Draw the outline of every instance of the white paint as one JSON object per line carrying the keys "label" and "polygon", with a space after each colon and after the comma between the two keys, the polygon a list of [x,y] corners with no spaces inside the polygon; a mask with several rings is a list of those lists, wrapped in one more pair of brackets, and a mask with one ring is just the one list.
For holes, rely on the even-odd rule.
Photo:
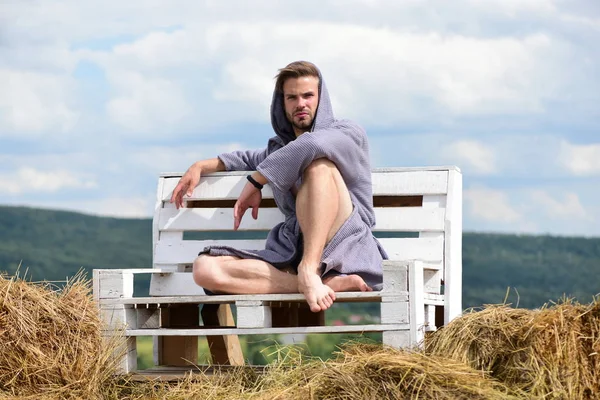
{"label": "white paint", "polygon": [[[161,232],[170,231],[231,231],[233,227],[233,208],[184,208],[179,210],[171,209],[161,211],[158,223],[158,228]],[[443,208],[399,207],[375,208],[375,215],[377,223],[372,231],[397,231],[406,232],[443,231],[445,211]],[[269,230],[276,224],[284,221],[284,215],[276,208],[264,208],[259,210],[258,219],[254,220],[251,215],[250,210],[246,212],[238,230]]]}

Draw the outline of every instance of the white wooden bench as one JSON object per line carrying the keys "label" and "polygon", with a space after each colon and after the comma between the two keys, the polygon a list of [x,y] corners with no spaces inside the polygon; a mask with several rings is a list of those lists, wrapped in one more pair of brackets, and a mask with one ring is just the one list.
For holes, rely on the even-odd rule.
{"label": "white wooden bench", "polygon": [[[267,231],[284,217],[275,206],[270,189],[265,187],[258,220],[253,220],[249,214],[245,216],[238,232],[233,232],[233,206],[246,181],[247,172],[216,173],[204,176],[184,209],[177,210],[169,200],[181,174],[163,174],[159,180],[153,226],[153,269],[94,269],[94,297],[108,326],[107,335],[124,324],[127,341],[126,355],[121,364],[122,373],[137,370],[136,336],[154,336],[154,361],[156,365],[190,365],[197,362],[198,336],[206,336],[209,342],[214,363],[239,364],[244,362],[236,335],[267,334],[381,332],[385,344],[397,347],[415,346],[421,342],[425,332],[447,323],[462,312],[462,175],[456,167],[429,167],[425,168],[391,168],[374,170],[372,174],[374,201],[377,224],[374,231],[391,258],[383,263],[384,285],[383,291],[336,293],[336,303],[350,301],[380,302],[380,316],[372,324],[324,326],[324,313],[310,313],[301,294],[239,295],[208,296],[192,281],[191,263],[206,245],[224,244],[242,248],[263,248]],[[148,297],[136,297],[133,293],[134,275],[152,274]],[[237,319],[233,318],[229,305],[235,305]],[[198,310],[202,308],[202,324]]]}

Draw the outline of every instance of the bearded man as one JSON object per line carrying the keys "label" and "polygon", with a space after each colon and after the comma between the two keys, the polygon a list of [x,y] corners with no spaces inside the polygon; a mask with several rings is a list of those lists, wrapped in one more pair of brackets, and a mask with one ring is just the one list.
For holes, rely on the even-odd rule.
{"label": "bearded man", "polygon": [[193,266],[193,278],[198,285],[213,293],[240,294],[303,293],[312,312],[327,310],[335,300],[335,292],[380,290],[382,283],[382,260],[388,257],[370,229],[375,225],[368,141],[365,131],[355,122],[334,119],[329,95],[319,69],[312,62],[296,61],[279,70],[271,105],[271,122],[276,135],[269,140],[266,148],[259,150],[236,151],[219,155],[215,158],[196,162],[185,173],[174,190],[171,200],[178,208],[183,206],[184,195],[191,195],[202,174],[220,171],[252,171],[234,207],[234,229],[238,228],[245,212],[252,207],[252,217],[257,218],[263,184],[269,184],[278,207],[285,216],[285,220],[270,230],[264,250],[245,250],[222,246],[210,246],[201,251]]}

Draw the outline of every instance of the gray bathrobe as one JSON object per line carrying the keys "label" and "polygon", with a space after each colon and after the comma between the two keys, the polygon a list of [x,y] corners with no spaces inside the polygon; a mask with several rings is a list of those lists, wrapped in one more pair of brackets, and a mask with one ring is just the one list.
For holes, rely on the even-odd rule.
{"label": "gray bathrobe", "polygon": [[322,255],[321,276],[359,274],[369,286],[377,290],[382,287],[382,259],[387,258],[385,252],[370,230],[376,224],[373,208],[371,174],[367,136],[362,128],[352,121],[335,119],[333,113],[329,95],[322,77],[320,77],[318,106],[312,129],[296,138],[291,124],[286,118],[283,103],[283,95],[275,90],[271,106],[271,122],[276,135],[269,140],[266,149],[225,153],[218,156],[228,171],[256,170],[266,177],[273,191],[276,204],[285,216],[285,221],[275,226],[269,233],[264,250],[244,250],[223,246],[206,247],[202,253],[216,256],[226,255],[263,260],[278,268],[289,266],[297,267],[302,255],[302,236],[295,212],[295,198],[290,189],[301,182],[303,170],[316,159],[326,158],[335,163],[348,188],[354,208],[352,214],[326,246]]}

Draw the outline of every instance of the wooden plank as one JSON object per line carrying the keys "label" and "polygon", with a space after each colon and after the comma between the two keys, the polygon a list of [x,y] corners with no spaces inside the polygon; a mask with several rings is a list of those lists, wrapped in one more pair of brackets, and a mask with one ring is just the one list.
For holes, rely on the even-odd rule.
{"label": "wooden plank", "polygon": [[409,264],[409,272],[408,276],[409,280],[409,301],[410,323],[410,333],[411,345],[421,345],[424,338],[425,311],[423,275],[423,268],[422,263],[418,261],[414,261]]}
{"label": "wooden plank", "polygon": [[[231,231],[233,227],[233,208],[187,208],[178,210],[174,209],[163,210],[160,214],[158,228],[161,232],[184,231]],[[445,208],[399,207],[391,207],[389,208],[374,208],[377,223],[372,231],[400,231],[407,232],[444,231]],[[277,209],[261,209],[259,213],[258,219],[254,220],[249,213],[245,215],[240,226],[239,230],[269,230],[276,224],[284,221],[284,215]]]}
{"label": "wooden plank", "polygon": [[[182,231],[233,231],[233,208],[184,208],[179,210],[173,209],[162,210],[159,219],[159,229],[161,232]],[[259,217],[256,221],[251,217],[251,213],[247,212],[243,218],[239,230],[269,230],[276,224],[284,221],[284,215],[277,209],[269,208],[259,210]]]}
{"label": "wooden plank", "polygon": [[373,195],[419,195],[442,194],[447,193],[447,181],[448,171],[429,171],[418,170],[412,171],[378,173],[372,174]]}
{"label": "wooden plank", "polygon": [[97,299],[116,298],[129,298],[133,296],[133,273],[128,270],[120,270],[117,272],[106,272],[106,270],[99,270],[96,276],[98,281],[97,286]]}
{"label": "wooden plank", "polygon": [[137,370],[137,342],[135,337],[128,337],[123,340],[114,351],[113,356],[121,356],[117,365],[117,374],[126,374],[131,372]]}
{"label": "wooden plank", "polygon": [[433,332],[437,330],[436,323],[435,325],[436,306],[429,305],[425,305],[425,331],[428,332]]}
{"label": "wooden plank", "polygon": [[380,308],[381,324],[409,323],[409,305],[407,301],[402,302],[383,302],[380,304]]}
{"label": "wooden plank", "polygon": [[129,328],[130,329],[137,329],[138,327],[136,310],[130,307],[126,307],[123,305],[114,305],[110,306],[101,304],[99,310],[100,316],[107,328],[117,330]]}
{"label": "wooden plank", "polygon": [[447,209],[445,233],[445,266],[444,275],[445,293],[444,321],[446,325],[447,323],[462,314],[462,175],[456,171],[452,171],[449,175],[449,191],[447,201]]}
{"label": "wooden plank", "polygon": [[383,296],[399,296],[408,290],[408,261],[394,261],[388,260],[383,262],[383,290],[382,292]]}
{"label": "wooden plank", "polygon": [[[303,294],[299,293],[288,293],[286,294],[270,294],[220,295],[188,296],[150,297],[118,298],[102,300],[101,305],[133,305],[137,304],[150,305],[183,304],[185,303],[196,304],[233,304],[237,301],[285,302],[305,302],[305,298]],[[357,300],[368,301],[380,301],[381,297],[387,294],[377,291],[369,292],[336,292],[336,302],[353,301]],[[393,296],[408,296],[408,292],[399,291]]]}
{"label": "wooden plank", "polygon": [[[243,188],[247,182],[246,175],[252,172],[247,172],[243,174],[230,173],[218,174],[210,174],[202,176],[199,184],[194,190],[192,196],[183,198],[189,201],[192,200],[207,200],[230,199],[237,200]],[[170,201],[172,193],[179,181],[179,177],[165,178],[163,189],[162,201]],[[262,195],[263,199],[273,198],[272,190],[267,184],[262,191]]]}
{"label": "wooden plank", "polygon": [[227,246],[242,249],[265,249],[266,240],[261,239],[255,240],[187,240],[176,243],[158,243],[155,250],[155,256],[153,261],[154,265],[167,264],[192,264],[195,259],[204,248],[210,246]]}
{"label": "wooden plank", "polygon": [[[171,269],[141,268],[123,268],[119,269],[115,268],[116,269],[95,269],[94,272],[97,272],[97,278],[98,282],[104,279],[110,275],[118,275],[123,273],[134,274],[167,274],[175,271]],[[94,278],[96,281],[96,273]]]}
{"label": "wooden plank", "polygon": [[272,326],[272,322],[271,307],[266,305],[261,301],[247,300],[245,301],[236,301],[237,321],[237,326],[240,328],[267,328]]}
{"label": "wooden plank", "polygon": [[192,296],[201,296],[206,294],[203,288],[197,285],[194,281],[191,273],[187,272],[176,272],[178,273],[162,274],[153,274],[150,281],[149,296],[175,296],[179,295]]}
{"label": "wooden plank", "polygon": [[[443,233],[436,234],[430,237],[424,238],[383,238],[379,240],[391,259],[398,259],[403,260],[417,259],[427,261],[441,261],[444,257],[444,237]],[[191,264],[201,250],[207,246],[218,245],[224,245],[242,249],[259,249],[264,248],[264,240],[215,241],[200,241],[186,240],[178,243],[164,244],[160,242],[157,246],[154,262],[158,264]]]}
{"label": "wooden plank", "polygon": [[159,180],[156,194],[152,225],[152,245],[153,257],[155,253],[155,249],[159,239],[159,233],[158,224],[160,212],[163,210],[164,206],[163,207],[162,197],[164,186],[165,179],[161,177]]}
{"label": "wooden plank", "polygon": [[446,195],[426,195],[428,196],[423,196],[422,201],[422,207],[425,208],[445,208],[446,206]]}
{"label": "wooden plank", "polygon": [[156,328],[160,328],[160,309],[155,307],[156,308],[137,308],[137,324],[138,328],[145,329]]}
{"label": "wooden plank", "polygon": [[[178,304],[234,304],[238,299],[249,300],[260,299],[268,304],[287,302],[299,302],[304,303],[305,300],[303,294],[268,294],[264,295],[229,295],[207,296],[188,296],[166,297],[138,297],[126,299],[110,299],[102,300],[101,306],[112,306],[117,305],[132,306],[139,305],[163,307]],[[336,302],[380,302],[391,295],[386,292],[383,291],[379,292],[336,292]],[[424,293],[424,300],[427,304],[440,305],[444,305],[444,295],[432,293]],[[394,292],[393,295],[399,301],[408,300],[408,292]]]}
{"label": "wooden plank", "polygon": [[[448,170],[430,170],[418,169],[416,170],[379,172],[375,171],[372,175],[373,195],[416,195],[439,194],[447,193]],[[186,200],[237,199],[246,183],[246,176],[249,172],[242,174],[236,174],[232,173],[204,175],[192,195]],[[179,181],[179,177],[168,177],[164,181],[162,201],[170,201],[172,192]],[[263,190],[263,198],[272,198],[272,191],[267,184]]]}
{"label": "wooden plank", "polygon": [[254,328],[224,328],[208,329],[200,328],[196,329],[174,328],[126,330],[126,335],[131,336],[158,336],[165,337],[188,336],[203,336],[242,335],[265,334],[301,334],[324,333],[350,333],[373,332],[378,332],[398,330],[409,330],[409,324],[373,324],[371,325],[354,325],[332,326],[294,327],[280,327],[256,329]]}
{"label": "wooden plank", "polygon": [[[207,339],[213,364],[224,365],[245,365],[244,358],[238,336],[236,335],[225,335],[223,336],[207,336]],[[230,305],[226,304],[216,305],[218,304],[209,304],[203,306],[201,311],[203,323],[205,327],[218,327],[235,326],[235,322],[233,316]]]}
{"label": "wooden plank", "polygon": [[[460,169],[456,166],[417,166],[415,167],[380,167],[372,169],[372,174],[378,174],[402,172],[423,171],[456,171],[460,172]],[[209,174],[205,174],[204,176],[214,176],[235,175],[244,177],[249,173],[246,171],[230,171],[226,172],[217,172]],[[165,178],[174,178],[178,179],[184,174],[181,172],[163,172],[158,176]]]}
{"label": "wooden plank", "polygon": [[384,331],[382,335],[382,341],[384,345],[392,347],[399,349],[404,348],[412,348],[410,337],[410,332],[406,330],[403,331]]}

